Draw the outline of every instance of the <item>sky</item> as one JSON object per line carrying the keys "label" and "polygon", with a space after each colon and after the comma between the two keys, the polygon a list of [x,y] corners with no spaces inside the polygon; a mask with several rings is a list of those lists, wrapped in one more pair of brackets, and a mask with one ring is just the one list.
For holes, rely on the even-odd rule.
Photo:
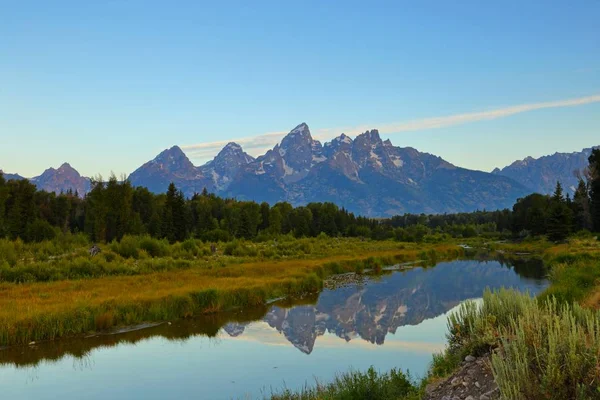
{"label": "sky", "polygon": [[378,129],[397,146],[410,146],[442,157],[459,166],[488,171],[523,157],[577,151],[600,143],[600,1],[422,1],[301,1],[218,1],[60,1],[0,0],[0,169],[30,177],[67,161],[85,176],[128,174],[172,145],[180,145],[197,166],[212,158],[225,143],[235,139],[254,156],[262,153],[298,124],[306,121],[316,139],[328,140],[344,132],[353,137],[366,129]]}

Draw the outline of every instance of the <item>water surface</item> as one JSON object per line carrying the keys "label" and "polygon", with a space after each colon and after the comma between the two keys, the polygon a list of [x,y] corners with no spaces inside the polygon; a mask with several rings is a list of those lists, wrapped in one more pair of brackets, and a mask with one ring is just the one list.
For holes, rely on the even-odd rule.
{"label": "water surface", "polygon": [[348,279],[344,277],[332,280],[319,295],[264,307],[174,322],[134,332],[58,341],[25,348],[16,347],[0,351],[0,388],[3,399],[167,399],[256,399],[284,387],[295,389],[318,381],[329,381],[338,373],[351,369],[364,370],[371,366],[383,371],[396,367],[409,370],[416,377],[425,374],[432,354],[445,348],[446,315],[466,300],[480,298],[485,288],[510,287],[536,294],[547,286],[544,270],[539,263],[521,262],[509,265],[494,261],[455,261],[441,263],[432,268],[416,268],[371,278]]}

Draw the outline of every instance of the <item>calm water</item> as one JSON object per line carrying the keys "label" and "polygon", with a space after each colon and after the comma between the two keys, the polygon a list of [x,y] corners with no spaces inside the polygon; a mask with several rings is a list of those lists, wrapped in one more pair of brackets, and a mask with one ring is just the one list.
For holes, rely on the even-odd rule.
{"label": "calm water", "polygon": [[535,294],[547,286],[541,265],[523,263],[508,265],[493,261],[453,261],[427,269],[417,268],[376,278],[357,281],[338,279],[318,296],[287,304],[275,304],[264,308],[166,324],[134,332],[43,344],[30,348],[13,348],[0,351],[0,399],[167,399],[247,399],[262,398],[273,389],[298,388],[317,380],[326,381],[349,368],[364,370],[373,365],[376,369],[387,370],[396,367],[410,370],[413,375],[421,376],[425,373],[432,354],[445,348],[446,315],[465,300],[480,298],[485,288],[512,287]]}

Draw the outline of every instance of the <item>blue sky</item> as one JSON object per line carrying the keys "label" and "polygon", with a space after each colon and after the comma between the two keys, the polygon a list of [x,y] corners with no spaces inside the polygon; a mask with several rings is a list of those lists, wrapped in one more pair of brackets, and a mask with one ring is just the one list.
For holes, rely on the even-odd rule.
{"label": "blue sky", "polygon": [[[271,132],[286,132],[305,120],[319,139],[367,127],[389,126],[384,135],[396,145],[409,146],[441,156],[458,165],[487,171],[528,155],[538,156],[559,151],[573,151],[600,144],[600,100],[600,73],[600,2],[596,0],[571,2],[557,1],[364,2],[354,1],[253,2],[53,1],[0,1],[0,169],[34,177],[48,167],[67,161],[85,175],[129,173],[173,143],[184,147],[194,163],[201,164],[223,141],[246,138],[243,144],[251,146],[254,137]],[[576,106],[547,107],[495,118],[431,128],[421,120],[581,98],[589,99]],[[392,131],[410,121],[422,121],[416,130]],[[205,144],[202,152],[192,145]]]}

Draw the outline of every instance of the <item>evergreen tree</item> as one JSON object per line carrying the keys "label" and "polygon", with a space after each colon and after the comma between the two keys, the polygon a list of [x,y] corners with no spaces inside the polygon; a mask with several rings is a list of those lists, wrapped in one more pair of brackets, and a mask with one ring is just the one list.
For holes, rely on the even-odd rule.
{"label": "evergreen tree", "polygon": [[573,198],[572,208],[574,216],[574,225],[577,230],[592,230],[592,223],[590,207],[590,201],[588,187],[584,180],[580,178],[578,185]]}
{"label": "evergreen tree", "polygon": [[6,204],[8,197],[8,187],[4,177],[0,170],[0,238],[5,237],[7,233],[6,220]]}
{"label": "evergreen tree", "polygon": [[174,215],[174,211],[177,193],[177,190],[174,183],[172,181],[168,188],[162,214],[161,227],[161,233],[162,237],[166,238],[171,243],[175,242],[176,233],[175,232]]}
{"label": "evergreen tree", "polygon": [[589,158],[589,167],[590,177],[589,188],[590,192],[591,218],[594,231],[600,232],[600,149],[597,148],[593,150]]}
{"label": "evergreen tree", "polygon": [[247,239],[251,239],[255,237],[262,219],[260,207],[257,203],[253,202],[244,202],[241,206],[241,211],[240,215],[241,219],[240,230],[240,236]]}
{"label": "evergreen tree", "polygon": [[269,211],[268,218],[268,231],[272,234],[277,235],[281,233],[282,225],[282,217],[279,208],[273,208]]}
{"label": "evergreen tree", "polygon": [[11,239],[20,238],[26,240],[26,230],[28,225],[36,219],[36,212],[40,209],[37,209],[34,199],[36,191],[36,187],[27,180],[23,179],[18,181],[10,181],[8,185],[9,193],[6,203],[7,223],[7,227],[8,233]]}
{"label": "evergreen tree", "polygon": [[566,239],[570,231],[572,220],[572,212],[566,202],[560,182],[557,182],[556,189],[552,197],[551,205],[549,214],[547,231],[549,239],[553,241],[560,241]]}

